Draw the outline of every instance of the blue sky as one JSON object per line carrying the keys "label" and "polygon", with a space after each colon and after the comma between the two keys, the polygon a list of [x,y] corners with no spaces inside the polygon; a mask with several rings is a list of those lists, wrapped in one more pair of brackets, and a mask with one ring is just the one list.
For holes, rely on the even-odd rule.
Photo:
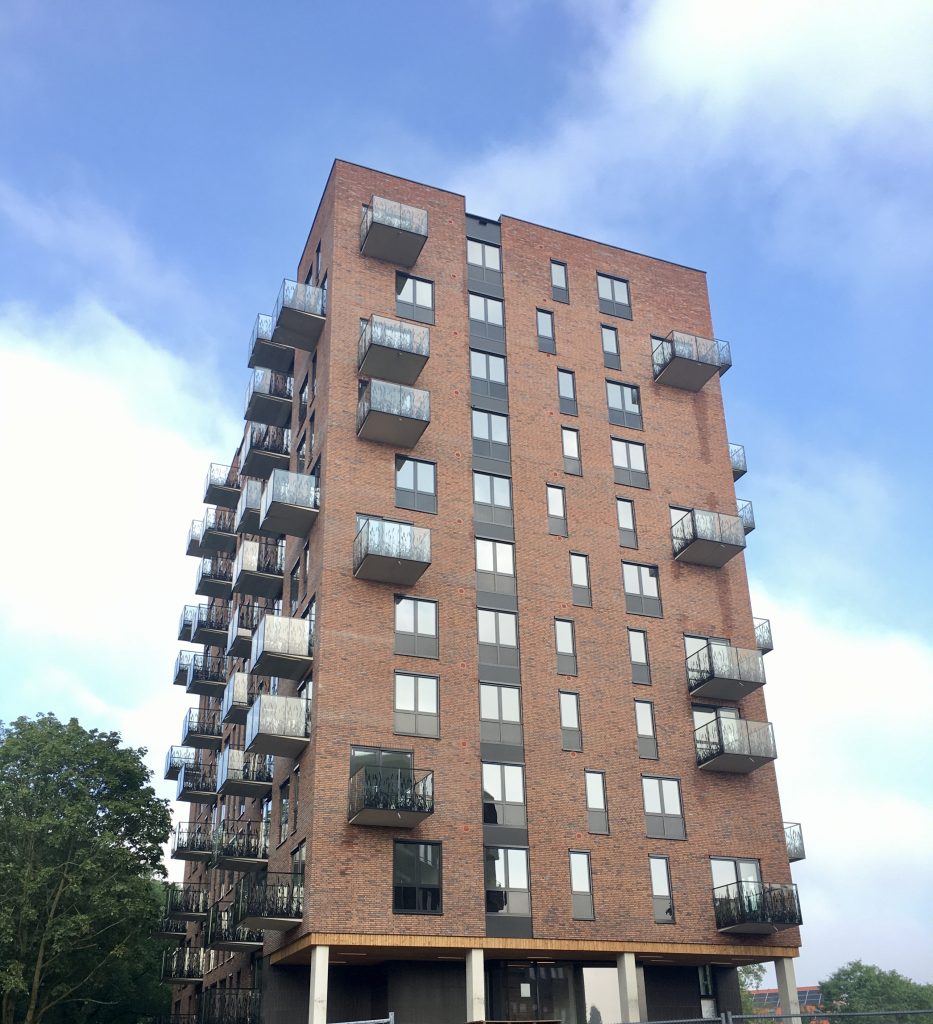
{"label": "blue sky", "polygon": [[48,3],[7,0],[0,11],[0,405],[8,486],[0,526],[13,543],[0,573],[0,718],[50,709],[121,730],[132,742],[151,745],[154,766],[177,735],[185,700],[169,683],[175,623],[194,581],[181,549],[209,460],[226,458],[238,441],[248,329],[294,266],[335,155],[465,193],[471,212],[519,216],[708,270],[716,334],[732,342],[734,366],[724,381],[730,436],[747,447],[750,470],[738,493],[754,501],[758,525],[747,554],[757,613],[771,617],[778,649],[769,658],[767,699],[778,737],[784,813],[804,824],[809,859],[795,868],[807,922],[798,979],[813,982],[855,956],[932,981],[933,859],[933,667],[930,517],[931,341],[927,306],[933,289],[933,7],[925,2],[749,5],[730,0],[635,3],[537,1],[387,4]]}

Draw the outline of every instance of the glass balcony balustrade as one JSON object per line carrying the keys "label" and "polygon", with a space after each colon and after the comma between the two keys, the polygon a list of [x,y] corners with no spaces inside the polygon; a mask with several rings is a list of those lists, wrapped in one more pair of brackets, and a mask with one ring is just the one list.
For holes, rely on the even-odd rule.
{"label": "glass balcony balustrade", "polygon": [[253,368],[264,368],[274,372],[291,374],[294,364],[294,346],[281,341],[277,342],[273,341],[274,320],[270,314],[259,314],[254,323],[248,345],[248,367]]}
{"label": "glass balcony balustrade", "polygon": [[206,553],[202,547],[203,520],[193,520],[188,532],[185,551],[187,556],[198,557],[203,557]]}
{"label": "glass balcony balustrade", "polygon": [[304,879],[302,874],[261,872],[257,874],[246,874],[236,883],[233,902],[235,919],[241,927],[270,930],[288,930],[301,922],[304,906]]}
{"label": "glass balcony balustrade", "polygon": [[234,795],[260,798],[271,792],[274,770],[273,758],[267,756],[247,754],[240,748],[228,746],[222,750],[218,761],[217,776],[217,794],[224,797]]}
{"label": "glass balcony balustrade", "polygon": [[246,672],[234,672],[230,676],[222,698],[221,715],[224,724],[245,724],[247,719],[249,710],[259,693],[269,691],[268,681],[262,677],[252,676]]}
{"label": "glass balcony balustrade", "polygon": [[[180,651],[176,659],[173,676],[173,685],[183,686],[187,686],[188,676],[188,670],[194,656],[194,652],[190,651]],[[190,638],[191,623],[189,619],[186,627],[187,633],[187,638]]]}
{"label": "glass balcony balustrade", "polygon": [[222,696],[228,678],[227,659],[220,655],[194,654],[189,665],[186,692],[192,695],[206,696],[218,698]]}
{"label": "glass balcony balustrade", "polygon": [[241,469],[242,476],[266,480],[275,468],[288,469],[291,446],[291,433],[288,428],[269,426],[258,423],[248,422],[241,447],[242,464]]}
{"label": "glass balcony balustrade", "polygon": [[253,636],[249,670],[251,674],[262,676],[274,676],[301,681],[310,671],[313,660],[313,644],[314,636],[311,622],[307,618],[297,619],[266,613],[259,621]]}
{"label": "glass balcony balustrade", "polygon": [[322,289],[308,284],[286,279],[281,284],[272,317],[272,343],[287,346],[310,353],[314,351],[324,328],[326,316],[326,292]]}
{"label": "glass balcony balustrade", "polygon": [[281,597],[284,581],[284,569],[285,547],[284,541],[265,538],[260,540],[241,540],[233,568],[233,592],[260,598],[277,599]]}
{"label": "glass balcony balustrade", "polygon": [[430,392],[386,381],[373,379],[367,382],[359,400],[357,414],[357,431],[360,438],[401,448],[412,448],[417,444],[430,422]]}
{"label": "glass balcony balustrade", "polygon": [[216,770],[213,765],[196,761],[180,767],[177,781],[176,800],[182,802],[204,804],[212,804],[216,801],[217,789],[217,781]]}
{"label": "glass balcony balustrade", "polygon": [[234,467],[227,465],[212,463],[209,467],[205,483],[204,498],[204,504],[222,507],[228,509],[235,509],[239,496],[238,474]]}
{"label": "glass balcony balustrade", "polygon": [[245,734],[245,747],[248,753],[289,757],[297,757],[309,742],[310,701],[303,697],[292,697],[265,693],[257,696],[248,713]]}
{"label": "glass balcony balustrade", "polygon": [[784,830],[789,862],[796,862],[805,859],[806,855],[801,825],[798,823],[790,823],[784,822]]}
{"label": "glass balcony balustrade", "polygon": [[729,443],[730,460],[732,469],[733,481],[736,481],[746,474],[747,470],[747,464],[744,446],[739,444]]}
{"label": "glass balcony balustrade", "polygon": [[677,561],[706,566],[720,568],[742,551],[746,547],[745,532],[741,519],[737,516],[699,509],[689,509],[677,522],[673,523],[671,530],[674,557]]}
{"label": "glass balcony balustrade", "polygon": [[752,532],[755,528],[755,520],[753,507],[751,502],[746,500],[737,500],[737,509],[738,515],[741,520],[745,534]]}
{"label": "glass balcony balustrade", "polygon": [[195,606],[192,620],[190,640],[197,644],[222,648],[225,642],[229,625],[230,613],[230,604],[226,601],[214,601],[213,603]]}
{"label": "glass balcony balustrade", "polygon": [[659,383],[697,393],[716,373],[722,375],[732,366],[730,343],[716,339],[710,339],[678,331],[672,331],[665,339],[653,339],[654,346],[652,356],[654,378]]}
{"label": "glass balcony balustrade", "polygon": [[369,320],[363,323],[358,343],[358,370],[361,376],[410,385],[416,382],[430,355],[430,329],[426,326],[399,321],[374,314]]}
{"label": "glass balcony balustrade", "polygon": [[171,746],[166,754],[164,777],[167,781],[177,781],[181,769],[186,766],[193,766],[197,758],[197,753],[194,749],[181,746]]}
{"label": "glass balcony balustrade", "polygon": [[773,641],[770,621],[765,618],[753,618],[756,640],[756,645],[759,651],[763,654],[770,653],[773,649]]}
{"label": "glass balcony balustrade", "polygon": [[195,593],[200,596],[212,598],[229,599],[231,591],[233,563],[230,557],[217,556],[201,559],[196,576]]}
{"label": "glass balcony balustrade", "polygon": [[231,555],[236,549],[236,538],[234,530],[234,514],[231,509],[219,507],[205,509],[205,515],[203,520],[201,538],[201,547],[205,555]]}
{"label": "glass balcony balustrade", "polygon": [[279,427],[287,427],[291,424],[293,391],[294,382],[290,375],[262,368],[256,368],[251,375],[246,392],[244,419],[255,423]]}
{"label": "glass balcony balustrade", "polygon": [[426,210],[374,195],[363,210],[360,227],[360,251],[365,256],[407,267],[412,267],[419,257],[428,236],[428,214]]}
{"label": "glass balcony balustrade", "polygon": [[288,471],[284,469],[275,469],[262,489],[259,511],[259,522],[262,533],[272,536],[283,535],[297,537],[306,537],[317,518],[320,505],[320,491],[316,477]]}
{"label": "glass balcony balustrade", "polygon": [[260,509],[263,487],[263,480],[245,477],[242,480],[242,488],[240,498],[235,513],[235,531],[239,534],[255,535],[259,533]]}
{"label": "glass balcony balustrade", "polygon": [[191,641],[192,637],[192,628],[197,611],[198,606],[192,605],[185,605],[179,621],[178,636],[179,641]]}
{"label": "glass balcony balustrade", "polygon": [[367,519],[355,537],[353,552],[353,571],[356,578],[410,587],[420,578],[431,564],[431,530],[389,520]]}
{"label": "glass balcony balustrade", "polygon": [[267,865],[269,854],[269,823],[267,820],[228,824],[218,829],[215,835],[215,854],[212,862],[214,867],[225,870],[248,871],[258,871]]}
{"label": "glass balcony balustrade", "polygon": [[713,640],[685,659],[689,691],[692,695],[721,700],[738,700],[764,685],[766,681],[761,651],[737,648]]}
{"label": "glass balcony balustrade", "polygon": [[232,611],[227,634],[226,653],[228,657],[247,658],[250,654],[253,633],[264,610],[257,603],[245,603],[237,606]]}
{"label": "glass balcony balustrade", "polygon": [[698,767],[709,770],[738,774],[746,774],[777,758],[772,723],[750,721],[746,719],[718,717],[699,727],[695,730],[696,759]]}

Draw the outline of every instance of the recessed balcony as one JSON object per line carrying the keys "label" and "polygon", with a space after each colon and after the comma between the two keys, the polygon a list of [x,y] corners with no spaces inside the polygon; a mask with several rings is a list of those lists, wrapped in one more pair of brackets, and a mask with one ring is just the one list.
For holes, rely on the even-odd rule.
{"label": "recessed balcony", "polygon": [[190,921],[205,921],[208,913],[208,898],[209,892],[207,884],[189,883],[179,884],[170,884],[166,886],[165,915],[169,917]]}
{"label": "recessed balcony", "polygon": [[179,824],[174,835],[171,853],[172,859],[200,862],[206,862],[212,859],[214,850],[213,831],[212,827],[208,825],[195,825]]}
{"label": "recessed balcony", "polygon": [[752,503],[746,500],[737,500],[737,509],[738,515],[742,522],[743,528],[746,535],[752,532],[755,528],[755,518]]}
{"label": "recessed balcony", "polygon": [[729,342],[706,338],[673,330],[665,339],[655,339],[652,357],[654,378],[659,383],[697,393],[717,373],[721,375],[732,366]]}
{"label": "recessed balcony", "polygon": [[226,638],[229,625],[230,613],[230,606],[228,602],[216,603],[195,606],[190,638],[193,643],[223,648]]}
{"label": "recessed balcony", "polygon": [[430,422],[430,392],[380,380],[373,379],[367,382],[359,400],[357,414],[357,431],[360,438],[401,448],[412,448],[417,444]]}
{"label": "recessed balcony", "polygon": [[166,781],[177,781],[182,767],[194,765],[198,753],[193,749],[181,746],[171,746],[166,754],[164,777]]}
{"label": "recessed balcony", "polygon": [[253,636],[249,670],[251,674],[263,676],[275,676],[301,681],[310,671],[313,661],[313,644],[314,636],[310,621],[305,618],[297,619],[266,613],[259,621]]}
{"label": "recessed balcony", "polygon": [[796,885],[762,882],[740,881],[713,889],[713,901],[717,928],[720,932],[740,934],[772,934],[781,930],[798,926],[802,923],[802,918]]}
{"label": "recessed balcony", "polygon": [[271,791],[273,778],[273,761],[271,757],[260,755],[247,754],[240,748],[228,746],[221,753],[218,764],[217,781],[217,792],[219,796],[237,795],[260,798]]}
{"label": "recessed balcony", "polygon": [[263,480],[251,478],[243,478],[241,495],[235,513],[234,525],[236,533],[254,535],[259,534],[259,517],[263,486]]}
{"label": "recessed balcony", "polygon": [[750,721],[746,719],[718,717],[695,730],[696,759],[698,767],[707,770],[738,774],[747,774],[776,759],[777,755],[771,723]]}
{"label": "recessed balcony", "polygon": [[[263,944],[263,932],[259,929],[251,929],[237,926],[234,920],[233,910],[231,906],[214,905],[210,910],[207,926],[205,943],[208,948],[224,950],[232,952],[248,952],[261,949]],[[238,1015],[231,1014],[229,1005],[224,1006],[224,1012],[217,1017],[206,1013],[205,1000],[202,999],[202,1024],[210,1019],[225,1024],[236,1024],[249,1019]],[[242,994],[233,988],[229,994],[238,995]],[[205,997],[210,994],[206,992]]]}
{"label": "recessed balcony", "polygon": [[374,315],[362,325],[358,348],[358,371],[361,376],[410,385],[415,383],[429,358],[430,350],[430,331],[428,327]]}
{"label": "recessed balcony", "polygon": [[215,697],[221,697],[225,688],[228,676],[225,656],[202,654],[195,654],[189,666],[186,692],[192,695]]}
{"label": "recessed balcony", "polygon": [[806,856],[801,826],[799,823],[790,823],[784,822],[784,830],[789,862],[793,863],[805,859]]}
{"label": "recessed balcony", "polygon": [[195,761],[194,763],[183,765],[179,772],[177,784],[176,800],[189,803],[211,804],[215,802],[217,794],[216,772],[214,767]]}
{"label": "recessed balcony", "polygon": [[280,427],[289,426],[291,422],[293,390],[293,378],[287,374],[279,373],[265,369],[255,369],[248,384],[246,395],[244,419],[255,423]]}
{"label": "recessed balcony", "polygon": [[759,651],[763,654],[770,653],[773,649],[773,641],[770,621],[765,618],[753,618],[756,640],[756,645]]}
{"label": "recessed balcony", "polygon": [[242,604],[233,609],[227,634],[226,653],[228,657],[247,658],[250,653],[253,633],[261,615],[265,611],[256,604]]}
{"label": "recessed balcony", "polygon": [[265,314],[259,314],[254,323],[248,346],[248,367],[253,368],[261,367],[280,373],[291,373],[294,362],[294,347],[286,343],[273,341],[274,322],[272,316]]}
{"label": "recessed balcony", "polygon": [[234,893],[234,918],[239,926],[251,929],[289,930],[301,922],[303,913],[304,880],[302,874],[262,872],[258,874],[246,874],[238,881]]}
{"label": "recessed balcony", "polygon": [[364,206],[360,227],[360,249],[362,255],[407,267],[412,267],[419,257],[428,236],[428,215],[426,210],[372,195],[369,205]]}
{"label": "recessed balcony", "polygon": [[259,522],[262,533],[272,536],[283,535],[297,537],[306,537],[317,518],[319,510],[320,494],[317,477],[276,469],[263,486],[259,511]]}
{"label": "recessed balcony", "polygon": [[284,580],[284,565],[285,547],[284,542],[270,539],[241,541],[235,560],[233,574],[233,592],[262,598],[275,599],[281,597]]}
{"label": "recessed balcony", "polygon": [[183,720],[182,737],[182,745],[202,749],[209,749],[218,750],[221,745],[221,738],[222,726],[217,711],[210,711],[193,707],[186,713]]}
{"label": "recessed balcony", "polygon": [[231,509],[214,507],[206,510],[202,527],[200,547],[205,555],[222,554],[232,554],[236,548],[236,538],[234,530],[234,513]]}
{"label": "recessed balcony", "polygon": [[[173,685],[183,686],[187,686],[188,674],[190,665],[194,656],[194,652],[190,651],[180,651],[176,659],[173,676]],[[190,637],[190,622],[187,627],[188,637]]]}
{"label": "recessed balcony", "polygon": [[178,638],[181,641],[191,641],[192,637],[192,628],[197,611],[198,606],[192,605],[185,605],[179,621]]}
{"label": "recessed balcony", "polygon": [[348,802],[348,820],[350,824],[402,828],[414,828],[434,812],[433,772],[417,773],[414,769],[373,766],[365,766],[358,769],[349,779]]}
{"label": "recessed balcony", "polygon": [[285,345],[307,352],[313,352],[324,328],[326,315],[326,293],[318,287],[285,279],[280,288],[273,314],[272,343],[279,345]]}
{"label": "recessed balcony", "polygon": [[229,509],[235,509],[239,497],[238,474],[233,467],[226,465],[211,463],[205,482],[204,503]]}
{"label": "recessed balcony", "polygon": [[202,558],[197,571],[195,593],[200,596],[212,598],[229,599],[231,592],[233,565],[232,560],[228,557],[216,556],[212,558]]}
{"label": "recessed balcony", "polygon": [[163,955],[161,979],[164,983],[176,985],[199,985],[203,984],[204,962],[204,950],[200,948],[192,948],[183,947],[176,949],[168,950]]}
{"label": "recessed balcony", "polygon": [[690,509],[671,528],[674,558],[678,561],[698,565],[720,568],[742,551],[746,547],[745,530],[739,516],[698,509]]}
{"label": "recessed balcony", "polygon": [[766,681],[761,653],[758,649],[752,650],[732,647],[721,642],[710,642],[686,659],[688,688],[691,695],[720,700],[740,700],[750,693],[764,685]]}
{"label": "recessed balcony", "polygon": [[411,586],[420,579],[431,563],[431,530],[389,520],[367,519],[355,537],[353,552],[353,570],[355,578],[404,586]]}
{"label": "recessed balcony", "polygon": [[248,716],[249,711],[257,696],[263,689],[261,680],[245,672],[235,672],[231,676],[225,689],[222,701],[221,716],[224,724],[245,724]]}
{"label": "recessed balcony", "polygon": [[289,757],[297,757],[309,743],[309,723],[310,701],[303,697],[291,697],[264,693],[258,695],[248,713],[245,732],[245,748],[248,753]]}
{"label": "recessed balcony", "polygon": [[248,422],[241,449],[242,457],[242,475],[266,480],[274,469],[288,469],[291,441],[290,429]]}
{"label": "recessed balcony", "polygon": [[203,557],[206,553],[202,547],[202,539],[203,521],[199,520],[193,520],[189,529],[186,542],[185,552],[187,556],[198,557]]}
{"label": "recessed balcony", "polygon": [[267,866],[269,854],[269,821],[251,821],[220,828],[215,835],[215,848],[214,867],[225,870],[246,871],[256,871]]}
{"label": "recessed balcony", "polygon": [[733,481],[735,482],[746,474],[747,470],[747,464],[744,446],[737,444],[729,443],[730,460],[732,469]]}
{"label": "recessed balcony", "polygon": [[[221,988],[212,988],[203,993],[201,1001],[201,1014],[196,1024],[261,1024],[261,989]],[[215,942],[215,948],[230,948],[232,947],[219,945]],[[244,934],[252,935],[257,933],[247,930]]]}

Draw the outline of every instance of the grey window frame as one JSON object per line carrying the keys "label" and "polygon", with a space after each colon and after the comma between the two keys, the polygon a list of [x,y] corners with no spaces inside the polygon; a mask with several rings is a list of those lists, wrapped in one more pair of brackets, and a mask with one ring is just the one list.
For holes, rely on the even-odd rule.
{"label": "grey window frame", "polygon": [[[613,466],[614,482],[618,485],[625,485],[647,490],[650,486],[647,462],[647,449],[645,444],[613,436],[611,440],[611,454]],[[641,459],[644,469],[632,468],[631,451],[634,447],[641,450]],[[625,465],[621,464],[616,461],[618,451],[617,446],[621,446],[625,454]]]}
{"label": "grey window frame", "polygon": [[[657,732],[654,707],[654,702],[639,698],[634,701],[635,711],[636,734],[638,754],[640,758],[645,759],[658,760],[658,753]],[[646,708],[649,718],[650,730],[647,734],[642,731],[642,726],[639,720],[639,708]]]}
{"label": "grey window frame", "polygon": [[290,616],[295,618],[300,602],[300,596],[301,588],[300,584],[301,570],[301,564],[300,559],[295,561],[289,573],[289,602]]}
{"label": "grey window frame", "polygon": [[[519,659],[520,643],[518,628],[518,616],[516,612],[489,608],[477,607],[477,642],[479,663],[483,665],[508,667],[517,669],[520,663]],[[495,642],[491,643],[480,640],[480,615],[491,615],[495,617],[494,627],[495,637]],[[515,645],[503,644],[501,640],[501,616],[510,616],[514,621]]]}
{"label": "grey window frame", "polygon": [[[436,286],[435,281],[400,271],[396,271],[396,315],[406,319],[433,325],[435,321]],[[426,284],[430,286],[431,292],[431,301],[429,307],[417,301],[418,284]],[[409,280],[412,284],[412,299],[410,301],[400,298]]]}
{"label": "grey window frame", "polygon": [[[610,325],[600,324],[601,338],[601,348],[603,356],[603,364],[605,368],[616,370],[621,370],[621,362],[618,329]],[[607,332],[611,335],[614,345],[614,351],[607,350],[605,346],[606,336]]]}
{"label": "grey window frame", "polygon": [[[395,734],[439,738],[440,699],[439,676],[396,669],[393,675],[393,730]],[[409,677],[413,680],[414,710],[399,709],[399,677]],[[434,689],[434,712],[421,711],[421,684],[426,681],[432,681]]]}
{"label": "grey window frame", "polygon": [[[396,594],[394,603],[395,625],[394,654],[435,659],[439,659],[439,607],[437,601],[424,598],[416,598],[401,594]],[[413,620],[414,628],[412,632],[398,629],[398,609],[404,602],[410,602],[414,605],[413,612]],[[419,630],[419,620],[422,606],[433,605],[434,625],[434,635]]]}
{"label": "grey window frame", "polygon": [[[663,618],[663,607],[660,592],[660,582],[658,566],[649,564],[624,561],[622,562],[623,588],[627,613]],[[625,571],[626,567],[634,567],[637,571],[639,589],[630,591],[627,586],[626,575]],[[641,570],[646,570],[649,577],[655,580],[655,588],[657,592],[657,596],[645,593],[643,586],[645,575]]]}
{"label": "grey window frame", "polygon": [[[473,499],[474,519],[476,523],[503,528],[512,529],[514,521],[514,514],[512,504],[512,486],[510,477],[502,474],[496,474],[481,470],[473,470]],[[477,477],[487,478],[490,498],[495,499],[497,489],[501,488],[497,481],[504,481],[508,492],[509,505],[505,506],[494,501],[486,502],[477,500]]]}
{"label": "grey window frame", "polygon": [[[393,914],[409,916],[414,915],[425,915],[438,916],[443,914],[443,842],[435,841],[406,840],[395,839],[393,843],[393,868],[392,897]],[[435,847],[437,852],[437,885],[422,885],[421,878],[419,855],[416,851],[415,862],[418,866],[418,877],[414,885],[409,887],[415,889],[415,904],[419,902],[418,898],[421,890],[437,889],[437,909],[427,909],[419,908],[411,909],[398,906],[397,901],[397,889],[404,887],[397,882],[397,854],[399,846],[420,847]]]}
{"label": "grey window frame", "polygon": [[[638,430],[643,429],[643,414],[641,402],[640,389],[637,385],[607,378],[605,382],[608,419],[611,424]],[[625,388],[634,393],[634,404],[637,408],[637,413],[625,408]],[[618,388],[622,393],[621,398],[623,405],[616,407],[612,406],[610,394],[612,388]]]}
{"label": "grey window frame", "polygon": [[[524,765],[514,763],[482,760],[481,765],[481,783],[484,825],[495,825],[523,829],[527,827],[526,781]],[[516,770],[520,773],[521,791],[521,801],[507,800],[506,777],[506,769]],[[489,773],[498,775],[498,781],[502,799],[496,799],[486,788],[486,768],[499,771]]]}
{"label": "grey window frame", "polygon": [[[474,537],[474,552],[476,575],[476,588],[478,592],[516,596],[515,550],[515,545],[511,542],[479,537]],[[481,570],[479,564],[479,545],[492,545],[493,570]],[[500,547],[509,548],[512,572],[503,572],[499,570]]]}
{"label": "grey window frame", "polygon": [[[642,775],[643,805],[645,814],[646,834],[648,838],[676,840],[683,840],[687,839],[683,807],[683,801],[680,779],[667,776],[650,775]],[[679,810],[676,814],[667,810],[664,782],[675,783]],[[649,811],[645,786],[648,782],[657,784],[657,790],[659,811]]]}
{"label": "grey window frame", "polygon": [[[473,407],[471,407],[471,429],[472,451],[474,456],[506,463],[510,462],[510,432],[509,415]],[[492,428],[493,418],[505,421],[506,442],[491,439],[493,432]],[[476,416],[487,418],[487,438],[475,436]]]}
{"label": "grey window frame", "polygon": [[[550,354],[556,354],[556,325],[553,311],[541,308],[536,308],[536,331],[538,351]],[[542,320],[545,328],[542,333]]]}
{"label": "grey window frame", "polygon": [[[584,792],[587,815],[587,826],[589,834],[609,835],[608,804],[606,786],[605,772],[597,769],[584,769]],[[590,803],[590,779],[598,777],[601,806]]]}
{"label": "grey window frame", "polygon": [[[508,396],[508,385],[506,356],[471,348],[469,351],[470,363],[471,395],[480,399],[491,399],[496,401],[507,402]],[[490,360],[496,360],[502,363],[502,381],[494,380],[490,375]],[[474,376],[474,357],[481,359],[485,362],[485,375],[481,377]]]}
{"label": "grey window frame", "polygon": [[[468,291],[468,313],[470,337],[485,339],[490,341],[505,342],[505,325],[504,300],[477,292]],[[501,312],[502,323],[498,324],[494,320],[490,321],[489,316],[490,303],[497,305]],[[472,298],[482,302],[484,315],[482,319],[478,319],[473,316]]]}
{"label": "grey window frame", "polygon": [[[652,902],[654,920],[656,924],[674,924],[676,920],[672,888],[669,858],[665,856],[651,854],[649,858],[649,879],[651,888]],[[653,868],[653,862],[663,863],[666,888],[666,893],[657,892],[655,884],[655,874]]]}
{"label": "grey window frame", "polygon": [[[437,514],[437,463],[429,460],[416,459],[406,455],[396,454],[395,461],[395,505],[399,508]],[[399,471],[404,464],[412,464],[414,488],[404,488],[399,486]],[[419,475],[423,475],[420,468],[430,466],[433,489],[429,491],[419,487]]]}
{"label": "grey window frame", "polygon": [[[486,285],[502,286],[502,249],[500,245],[473,238],[467,237],[466,255],[468,286],[474,284],[479,286]],[[480,250],[480,262],[476,263],[470,258],[471,246],[478,246]],[[489,265],[487,250],[494,250],[497,257],[498,267]]]}
{"label": "grey window frame", "polygon": [[[632,670],[632,683],[643,685],[651,685],[651,674],[648,635],[646,630],[627,627],[627,638],[629,649],[629,657]],[[632,634],[639,634],[643,639],[645,654],[645,662],[636,661],[632,645]]]}
{"label": "grey window frame", "polygon": [[[635,516],[635,504],[633,499],[627,498],[620,496],[615,496],[616,508],[616,517],[619,540],[619,546],[631,549],[638,549],[637,532],[637,524]],[[619,522],[619,509],[622,504],[628,505],[631,510],[631,517],[632,527],[623,527]]]}
{"label": "grey window frame", "polygon": [[[569,864],[572,911],[573,920],[595,920],[594,910],[591,855],[589,851],[569,850]],[[573,880],[574,868],[574,858],[582,858],[585,862],[587,885],[587,890],[575,889]]]}
{"label": "grey window frame", "polygon": [[[588,555],[580,552],[572,551],[569,554],[571,583],[572,605],[580,607],[592,607],[592,600],[591,581]],[[582,559],[584,572],[586,581],[585,585],[574,582],[574,559]]]}
{"label": "grey window frame", "polygon": [[279,810],[279,831],[278,846],[286,841],[289,835],[290,819],[290,784],[291,778],[289,776],[279,784],[279,798],[278,802]]}
{"label": "grey window frame", "polygon": [[[558,705],[561,734],[561,750],[579,752],[583,750],[582,729],[582,722],[579,691],[558,690]],[[565,698],[571,698],[576,722],[575,726],[565,724],[564,717]],[[568,706],[571,701],[567,701]]]}
{"label": "grey window frame", "polygon": [[[575,372],[562,367],[558,367],[557,372],[557,385],[560,413],[564,415],[578,416],[578,409],[576,393],[576,387]],[[562,378],[569,378],[570,384],[570,396],[565,396],[562,391]]]}
{"label": "grey window frame", "polygon": [[[568,537],[566,493],[565,488],[559,485],[553,484],[546,484],[546,508],[548,523],[548,531],[550,535]],[[548,496],[551,491],[560,492],[563,515],[559,517],[551,513]]]}
{"label": "grey window frame", "polygon": [[[575,626],[575,620],[559,616],[554,618],[555,649],[557,666],[556,670],[558,675],[571,676],[576,676],[578,672]],[[569,625],[570,634],[570,652],[560,650],[560,635],[559,624]]]}
{"label": "grey window frame", "polygon": [[[582,476],[582,460],[580,436],[580,431],[576,428],[560,425],[563,468],[564,473],[569,475]],[[577,455],[567,455],[566,450],[565,439],[570,435],[574,435],[574,445]]]}
{"label": "grey window frame", "polygon": [[[560,302],[566,304],[570,302],[569,285],[569,271],[567,263],[559,260],[550,259],[550,274],[551,294],[554,301]],[[554,278],[554,270],[556,266],[562,268],[564,284],[560,285],[556,284]]]}
{"label": "grey window frame", "polygon": [[[482,681],[480,685],[480,726],[481,742],[509,744],[519,746],[523,745],[523,728],[521,698],[521,687],[516,685]],[[503,696],[502,691],[507,689],[515,691],[518,697],[518,722],[503,718]],[[482,694],[484,688],[496,689],[497,718],[483,718],[483,705]]]}
{"label": "grey window frame", "polygon": [[[601,313],[631,320],[633,319],[631,302],[631,280],[597,270],[597,291],[598,307]],[[601,294],[601,285],[603,281],[608,282],[612,297],[604,298]],[[625,285],[625,301],[621,301],[617,296],[617,284]]]}
{"label": "grey window frame", "polygon": [[[531,916],[531,884],[529,851],[527,847],[511,846],[484,846],[484,887],[486,895],[486,915],[527,918]],[[509,885],[511,873],[508,855],[509,851],[521,851],[524,855],[524,872],[527,882],[526,888]],[[490,862],[489,851],[497,851],[496,861],[503,854],[505,888],[493,889],[488,888],[489,878],[488,866]],[[527,909],[516,912],[509,910],[510,898],[511,893],[525,894],[523,899],[515,901],[526,905]],[[489,900],[490,892],[498,896],[503,893],[505,897],[498,909],[490,909],[490,903],[498,903],[499,899]]]}

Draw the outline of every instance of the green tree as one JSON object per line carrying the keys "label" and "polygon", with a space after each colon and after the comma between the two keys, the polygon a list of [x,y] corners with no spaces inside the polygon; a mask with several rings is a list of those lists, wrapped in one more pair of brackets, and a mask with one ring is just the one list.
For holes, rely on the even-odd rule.
{"label": "green tree", "polygon": [[155,980],[160,947],[148,937],[160,913],[161,848],[171,827],[167,802],[156,798],[142,757],[145,751],[121,747],[119,734],[83,729],[74,718],[66,724],[50,714],[0,725],[0,971],[0,1024],[132,1024],[140,1015],[160,1013],[167,1006],[168,991]]}
{"label": "green tree", "polygon": [[744,1015],[753,1013],[753,1007],[750,996],[750,992],[761,988],[766,969],[765,965],[760,963],[754,963],[738,967],[738,974],[742,1008]]}
{"label": "green tree", "polygon": [[[863,1012],[883,1010],[912,1010],[933,1009],[933,985],[917,983],[893,970],[885,971],[878,967],[855,960],[838,969],[820,984],[824,1008],[852,1012]],[[928,1017],[922,1017],[922,1021],[930,1021]]]}

